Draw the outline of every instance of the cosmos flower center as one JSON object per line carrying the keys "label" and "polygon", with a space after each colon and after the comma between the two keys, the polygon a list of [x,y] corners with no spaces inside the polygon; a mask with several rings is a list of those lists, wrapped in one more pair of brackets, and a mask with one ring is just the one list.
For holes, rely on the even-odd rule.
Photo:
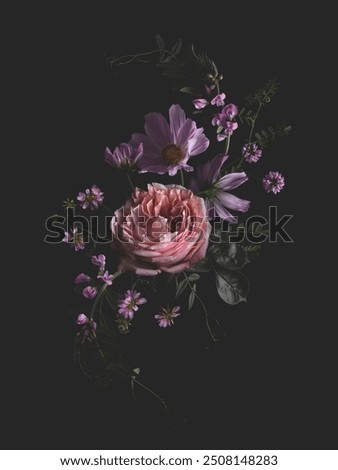
{"label": "cosmos flower center", "polygon": [[174,165],[180,162],[184,157],[183,151],[181,147],[178,145],[174,144],[170,144],[165,146],[162,150],[162,158],[163,162],[167,165]]}

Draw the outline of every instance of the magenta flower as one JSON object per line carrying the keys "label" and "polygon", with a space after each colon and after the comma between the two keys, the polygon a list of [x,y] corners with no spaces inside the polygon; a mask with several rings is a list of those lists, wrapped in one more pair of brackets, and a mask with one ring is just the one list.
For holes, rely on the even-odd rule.
{"label": "magenta flower", "polygon": [[246,144],[243,146],[242,153],[243,158],[249,163],[255,163],[261,158],[262,154],[262,150],[258,147],[256,143],[252,143],[250,144]]}
{"label": "magenta flower", "polygon": [[65,232],[65,235],[62,241],[69,244],[77,251],[81,250],[85,248],[85,242],[84,244],[83,234],[79,231],[77,227],[73,228],[75,229],[70,229],[70,231],[69,232]]}
{"label": "magenta flower", "polygon": [[76,322],[77,325],[83,325],[90,322],[89,321],[89,320],[87,316],[86,315],[81,313],[81,314],[78,315]]}
{"label": "magenta flower", "polygon": [[82,292],[83,296],[87,299],[92,299],[96,296],[98,292],[96,287],[88,286],[84,288]]}
{"label": "magenta flower", "polygon": [[95,185],[93,185],[91,189],[86,189],[85,192],[79,192],[78,197],[77,195],[77,200],[80,201],[80,205],[82,209],[87,209],[88,207],[92,210],[93,210],[97,209],[99,205],[103,203],[104,197],[104,193]]}
{"label": "magenta flower", "polygon": [[87,275],[83,273],[81,273],[77,275],[74,281],[76,283],[74,284],[78,284],[89,283],[91,280],[91,278]]}
{"label": "magenta flower", "polygon": [[174,324],[174,320],[173,319],[179,316],[180,306],[175,306],[175,307],[171,309],[168,307],[166,308],[162,307],[162,309],[159,313],[155,315],[155,318],[158,322],[159,326],[164,328],[169,327]]}
{"label": "magenta flower", "polygon": [[249,209],[250,201],[239,198],[228,191],[238,187],[248,180],[248,178],[245,172],[231,173],[221,177],[221,169],[228,156],[223,154],[219,154],[210,161],[208,161],[197,168],[193,178],[191,179],[189,187],[196,193],[204,193],[205,197],[205,204],[211,220],[217,215],[228,222],[236,222],[237,218],[230,213],[228,209],[245,212]]}
{"label": "magenta flower", "polygon": [[141,293],[133,290],[127,290],[125,294],[123,299],[118,303],[119,310],[119,314],[123,316],[126,319],[132,319],[134,316],[134,312],[138,311],[138,306],[143,304],[147,302],[147,299],[141,297]]}
{"label": "magenta flower", "polygon": [[104,254],[100,254],[97,256],[93,255],[91,258],[91,263],[99,267],[100,271],[104,272],[106,263],[106,258]]}
{"label": "magenta flower", "polygon": [[104,157],[105,162],[114,167],[124,169],[131,170],[136,168],[138,160],[142,157],[143,153],[143,144],[141,143],[135,147],[134,147],[128,143],[123,143],[117,146],[112,153],[107,146],[105,150]]}
{"label": "magenta flower", "polygon": [[187,163],[190,157],[198,155],[204,152],[209,147],[209,141],[203,132],[203,128],[198,128],[195,122],[187,118],[182,108],[178,105],[172,105],[169,110],[169,124],[162,114],[158,113],[150,113],[145,116],[145,131],[147,135],[136,133],[132,134],[132,141],[133,145],[138,145],[143,142],[144,151],[144,155],[139,161],[139,166],[143,172],[152,172],[160,174],[169,173],[170,176],[175,176],[178,170],[193,171],[193,168]]}
{"label": "magenta flower", "polygon": [[81,313],[82,314],[79,314],[77,318],[76,323],[78,326],[83,326],[82,330],[81,331],[84,336],[88,336],[91,332],[96,330],[97,326],[96,322],[92,320],[89,319],[86,315]]}
{"label": "magenta flower", "polygon": [[269,193],[269,192],[273,192],[275,194],[279,193],[283,188],[285,186],[285,182],[284,178],[281,173],[273,171],[271,171],[265,175],[262,181],[264,189]]}
{"label": "magenta flower", "polygon": [[238,113],[238,109],[236,105],[232,104],[228,104],[222,109],[221,113],[216,114],[212,120],[212,125],[220,127],[220,131],[217,135],[217,141],[221,141],[230,136],[238,127],[238,123],[234,121],[235,118]]}
{"label": "magenta flower", "polygon": [[98,274],[97,278],[102,279],[103,282],[108,285],[112,285],[112,283],[113,275],[112,275],[108,273],[110,272],[106,271],[102,274]]}
{"label": "magenta flower", "polygon": [[193,100],[193,104],[196,109],[202,109],[206,107],[209,103],[208,100],[201,98]]}
{"label": "magenta flower", "polygon": [[221,94],[217,94],[211,101],[211,105],[222,106],[224,105],[224,101],[226,97],[227,96],[223,93],[219,93]]}

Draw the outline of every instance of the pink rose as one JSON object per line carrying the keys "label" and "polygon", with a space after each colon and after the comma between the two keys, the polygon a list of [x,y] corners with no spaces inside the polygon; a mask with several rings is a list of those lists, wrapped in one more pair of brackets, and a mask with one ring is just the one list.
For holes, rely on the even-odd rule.
{"label": "pink rose", "polygon": [[178,273],[188,268],[205,257],[211,228],[206,216],[206,208],[203,199],[193,194],[193,192],[179,185],[164,185],[156,183],[148,184],[148,192],[137,188],[125,205],[116,211],[111,222],[111,227],[113,235],[113,245],[120,253],[119,271],[132,271],[141,275],[155,275],[163,271],[171,273]]}

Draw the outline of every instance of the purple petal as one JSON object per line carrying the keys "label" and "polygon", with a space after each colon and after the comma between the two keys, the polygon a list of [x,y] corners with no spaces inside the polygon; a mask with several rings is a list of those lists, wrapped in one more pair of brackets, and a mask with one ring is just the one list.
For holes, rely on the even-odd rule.
{"label": "purple petal", "polygon": [[[202,133],[199,135],[197,137],[195,133],[195,137],[193,141],[189,143],[189,152],[190,156],[193,156],[198,155],[204,152],[209,146],[210,142],[208,138]],[[202,132],[205,129],[201,128],[197,130]]]}
{"label": "purple petal", "polygon": [[224,207],[216,200],[214,202],[214,207],[216,212],[218,216],[225,220],[229,222],[237,222],[237,217],[233,215]]}
{"label": "purple petal", "polygon": [[245,172],[240,172],[236,173],[231,173],[224,176],[217,182],[217,187],[224,190],[229,190],[234,189],[238,187],[248,180],[248,178]]}
{"label": "purple petal", "polygon": [[205,99],[200,98],[202,99],[197,99],[193,100],[193,104],[196,109],[201,109],[205,108],[208,104],[208,101]]}
{"label": "purple petal", "polygon": [[147,134],[150,138],[159,148],[162,148],[166,145],[172,143],[172,138],[170,130],[168,123],[162,114],[152,112],[154,113],[148,113],[145,117],[145,130]]}
{"label": "purple petal", "polygon": [[224,163],[229,157],[229,155],[226,155],[222,153],[221,153],[216,156],[210,161],[209,174],[209,178],[212,183],[214,183],[219,176],[221,171],[221,169]]}
{"label": "purple petal", "polygon": [[250,206],[250,201],[242,199],[230,193],[226,192],[220,192],[217,196],[217,200],[221,202],[221,204],[227,208],[232,209],[238,211],[244,212],[248,211],[248,210]]}
{"label": "purple petal", "polygon": [[91,278],[87,275],[83,273],[81,273],[77,275],[74,281],[76,285],[77,284],[88,283],[91,281]]}
{"label": "purple petal", "polygon": [[181,128],[184,124],[186,120],[186,116],[184,111],[181,107],[181,106],[177,104],[170,106],[169,113],[170,131],[175,140],[175,143],[177,143],[178,134]]}

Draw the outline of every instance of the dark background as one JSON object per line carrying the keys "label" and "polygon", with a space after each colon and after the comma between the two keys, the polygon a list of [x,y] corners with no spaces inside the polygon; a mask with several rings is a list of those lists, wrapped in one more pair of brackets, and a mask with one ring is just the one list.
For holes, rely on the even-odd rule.
{"label": "dark background", "polygon": [[[309,22],[282,4],[259,8],[242,2],[236,8],[227,2],[221,8],[207,4],[204,10],[184,13],[172,4],[159,6],[158,11],[145,7],[136,8],[68,11],[50,10],[28,28],[34,39],[30,45],[23,40],[20,54],[24,58],[20,78],[30,102],[24,106],[24,126],[30,127],[29,139],[33,137],[33,149],[21,159],[20,171],[27,174],[27,187],[23,191],[25,206],[22,216],[25,238],[19,250],[26,267],[20,275],[20,287],[11,293],[13,325],[4,333],[7,397],[4,406],[4,448],[327,448],[335,445],[336,434],[328,432],[335,418],[332,359],[333,345],[328,338],[330,313],[321,307],[319,295],[314,299],[315,289],[303,279],[309,265],[304,259],[308,239],[303,208],[305,195],[301,188],[306,177],[302,166],[308,102],[312,88],[306,79],[312,73],[313,43]],[[104,189],[111,204],[118,207],[128,193],[126,184],[103,164],[103,148],[128,140],[133,130],[142,131],[144,113],[151,111],[166,112],[170,104],[184,98],[170,91],[170,85],[152,65],[125,66],[116,77],[105,63],[106,56],[151,50],[158,31],[170,45],[179,37],[210,54],[225,77],[221,86],[233,103],[271,78],[276,76],[281,83],[280,91],[263,118],[270,123],[286,118],[294,128],[292,135],[267,148],[254,170],[260,174],[269,169],[277,169],[285,175],[286,187],[279,196],[266,195],[259,185],[252,183],[240,193],[252,198],[254,212],[265,214],[269,205],[277,204],[280,213],[295,214],[288,228],[295,243],[266,245],[260,257],[245,270],[252,284],[248,302],[235,307],[225,306],[208,284],[204,286],[208,307],[223,324],[228,335],[224,341],[208,349],[202,313],[189,313],[181,317],[173,330],[144,331],[137,339],[139,364],[145,381],[165,399],[172,410],[177,430],[171,431],[158,403],[138,389],[136,403],[131,400],[128,387],[100,388],[86,379],[72,364],[73,317],[68,313],[79,300],[73,295],[73,278],[87,264],[64,245],[52,246],[44,243],[44,220],[60,209],[61,201],[94,183]],[[321,312],[320,322],[310,311]]]}

